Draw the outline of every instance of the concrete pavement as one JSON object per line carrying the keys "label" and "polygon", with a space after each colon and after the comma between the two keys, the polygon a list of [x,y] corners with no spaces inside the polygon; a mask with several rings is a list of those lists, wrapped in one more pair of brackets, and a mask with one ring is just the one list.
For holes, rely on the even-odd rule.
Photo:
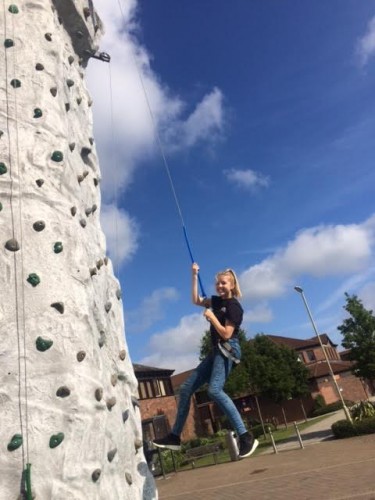
{"label": "concrete pavement", "polygon": [[[158,479],[156,483],[160,500],[174,499],[179,500],[231,500],[235,499],[280,500],[308,500],[312,499],[327,500],[347,500],[352,499],[375,500],[375,435],[339,440],[331,439],[321,441],[317,433],[326,433],[326,439],[328,422],[324,424],[318,423],[315,430],[311,427],[305,431],[305,435],[315,433],[315,438],[309,439],[304,438],[305,448],[301,449],[296,441],[291,449],[278,446],[279,454],[262,454],[239,461],[199,468],[170,475],[165,479]],[[341,415],[332,416],[332,420],[341,418]]]}

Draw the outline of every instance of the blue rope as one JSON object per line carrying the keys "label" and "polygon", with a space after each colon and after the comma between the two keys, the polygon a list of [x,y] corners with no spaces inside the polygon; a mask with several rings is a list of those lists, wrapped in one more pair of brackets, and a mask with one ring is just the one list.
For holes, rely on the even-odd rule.
{"label": "blue rope", "polygon": [[[186,243],[191,260],[192,263],[196,262],[195,261],[192,252],[185,225],[183,223],[183,231]],[[199,285],[201,292],[201,294],[204,298],[207,297],[201,279],[200,275],[198,273],[198,279]]]}

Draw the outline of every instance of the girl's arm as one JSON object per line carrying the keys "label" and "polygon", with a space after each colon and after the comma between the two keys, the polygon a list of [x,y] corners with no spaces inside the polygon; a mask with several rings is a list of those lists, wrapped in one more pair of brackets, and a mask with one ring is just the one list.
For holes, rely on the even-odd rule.
{"label": "girl's arm", "polygon": [[192,266],[192,302],[196,305],[208,308],[211,304],[211,300],[208,298],[201,297],[199,296],[198,287],[198,278],[199,266],[197,263],[193,263]]}
{"label": "girl's arm", "polygon": [[213,312],[209,309],[208,309],[203,313],[206,318],[213,326],[219,335],[225,340],[227,340],[231,338],[235,329],[235,325],[231,322],[227,320],[226,319],[225,326],[221,325],[221,324]]}

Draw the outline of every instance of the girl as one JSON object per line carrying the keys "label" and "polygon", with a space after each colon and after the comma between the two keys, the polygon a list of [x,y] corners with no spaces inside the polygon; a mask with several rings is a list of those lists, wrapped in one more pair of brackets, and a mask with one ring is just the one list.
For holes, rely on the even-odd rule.
{"label": "girl", "polygon": [[259,443],[247,430],[236,407],[233,402],[222,389],[229,375],[234,362],[239,362],[241,353],[238,337],[239,328],[243,318],[243,310],[237,298],[242,296],[237,278],[233,270],[229,269],[218,273],[216,277],[216,290],[217,294],[209,298],[200,297],[198,291],[198,277],[199,265],[193,262],[192,269],[192,300],[194,304],[205,307],[204,316],[210,324],[210,331],[212,346],[211,352],[199,365],[188,379],[180,387],[180,396],[176,420],[172,429],[172,433],[161,439],[154,440],[155,447],[179,450],[181,446],[180,435],[189,412],[191,396],[204,384],[208,383],[208,395],[221,409],[228,418],[232,426],[239,437],[239,458],[249,457],[255,450]]}

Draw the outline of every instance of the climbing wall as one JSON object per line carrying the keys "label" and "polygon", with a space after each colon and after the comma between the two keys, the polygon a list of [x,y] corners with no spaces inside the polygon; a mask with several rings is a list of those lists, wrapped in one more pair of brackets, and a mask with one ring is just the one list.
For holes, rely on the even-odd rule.
{"label": "climbing wall", "polygon": [[124,333],[121,292],[106,252],[105,241],[99,222],[100,200],[100,174],[92,130],[92,103],[85,86],[84,72],[90,56],[97,50],[97,40],[102,28],[91,1],[83,0],[1,0],[0,25],[0,340],[0,499],[9,500],[21,498],[46,500],[145,499],[156,498],[155,485],[144,460],[136,381],[127,349]]}

